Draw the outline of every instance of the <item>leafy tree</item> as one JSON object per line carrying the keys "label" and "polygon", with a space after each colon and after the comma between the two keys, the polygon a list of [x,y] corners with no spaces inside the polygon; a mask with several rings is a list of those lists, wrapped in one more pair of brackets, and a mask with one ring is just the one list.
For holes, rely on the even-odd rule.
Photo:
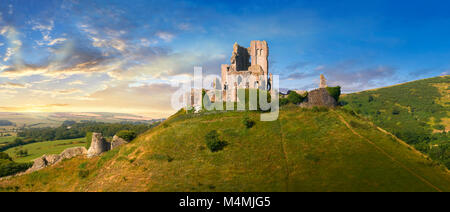
{"label": "leafy tree", "polygon": [[120,131],[116,134],[116,135],[121,138],[129,142],[133,140],[137,136],[136,132],[128,130],[122,130]]}
{"label": "leafy tree", "polygon": [[295,91],[291,91],[288,95],[288,97],[287,98],[290,103],[297,104],[301,103],[303,101],[304,97],[303,97],[296,92]]}
{"label": "leafy tree", "polygon": [[337,103],[339,100],[339,99],[341,92],[341,87],[339,86],[335,86],[337,87],[326,87],[326,88],[328,92],[336,101]]}

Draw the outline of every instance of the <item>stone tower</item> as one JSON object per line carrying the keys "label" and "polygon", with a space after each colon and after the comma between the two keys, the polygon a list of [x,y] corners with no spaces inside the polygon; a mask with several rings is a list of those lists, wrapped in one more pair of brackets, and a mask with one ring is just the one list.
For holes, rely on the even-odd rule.
{"label": "stone tower", "polygon": [[229,65],[227,64],[222,64],[221,68],[222,88],[224,91],[229,90],[233,90],[237,88],[245,88],[266,89],[270,88],[268,80],[269,73],[268,66],[268,59],[269,51],[267,41],[255,41],[250,42],[250,47],[246,48],[241,46],[236,43],[233,46],[233,50]]}
{"label": "stone tower", "polygon": [[319,88],[326,88],[327,87],[326,80],[323,74],[321,74],[320,77],[320,81]]}
{"label": "stone tower", "polygon": [[250,48],[249,46],[248,51],[251,57],[251,64],[252,66],[257,65],[261,66],[264,72],[264,76],[268,76],[268,56],[269,52],[268,45],[266,41],[251,41]]}

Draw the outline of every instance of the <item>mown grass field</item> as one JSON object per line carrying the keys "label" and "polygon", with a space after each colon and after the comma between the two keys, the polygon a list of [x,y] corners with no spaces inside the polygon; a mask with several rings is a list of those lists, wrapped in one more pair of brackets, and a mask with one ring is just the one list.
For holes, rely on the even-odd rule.
{"label": "mown grass field", "polygon": [[[389,135],[380,131],[369,122],[340,109],[325,111],[303,109],[293,106],[287,106],[280,113],[279,120],[271,122],[259,122],[259,113],[231,112],[205,115],[191,114],[177,114],[159,126],[148,131],[130,143],[92,159],[79,157],[33,173],[0,181],[0,190],[9,191],[243,191],[450,191],[450,175],[445,168]],[[211,130],[217,130],[222,140],[229,144],[222,151],[212,152],[206,148],[204,136]],[[245,128],[242,121],[246,115],[257,123],[250,129]]]}
{"label": "mown grass field", "polygon": [[[11,148],[5,151],[8,154],[12,157],[14,161],[19,162],[29,162],[45,154],[59,154],[64,150],[68,148],[82,146],[86,145],[86,138],[78,138],[76,139],[59,140],[53,141],[39,142]],[[24,157],[17,157],[16,152],[20,150],[28,150],[28,155]]]}

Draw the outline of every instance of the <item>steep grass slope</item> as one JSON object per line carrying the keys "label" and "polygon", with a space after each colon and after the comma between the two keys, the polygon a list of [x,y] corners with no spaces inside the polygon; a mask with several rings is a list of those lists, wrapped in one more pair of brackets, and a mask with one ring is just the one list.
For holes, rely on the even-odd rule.
{"label": "steep grass slope", "polygon": [[[191,114],[187,115],[177,114],[159,126],[150,130],[130,143],[93,159],[77,158],[65,161],[55,166],[27,175],[0,180],[0,189],[7,191],[450,191],[450,175],[444,168],[402,143],[363,120],[342,110],[309,110],[288,106],[281,110],[279,120],[272,122],[259,122],[259,113],[232,112],[203,115]],[[221,139],[229,143],[223,150],[213,153],[206,148],[204,136],[211,130],[218,130]],[[245,128],[242,122],[245,115],[257,122],[251,129]]]}
{"label": "steep grass slope", "polygon": [[341,100],[345,105],[345,108],[353,110],[412,145],[419,150],[430,155],[434,159],[441,162],[450,168],[450,76],[442,76],[433,78],[425,79],[383,88],[345,95]]}

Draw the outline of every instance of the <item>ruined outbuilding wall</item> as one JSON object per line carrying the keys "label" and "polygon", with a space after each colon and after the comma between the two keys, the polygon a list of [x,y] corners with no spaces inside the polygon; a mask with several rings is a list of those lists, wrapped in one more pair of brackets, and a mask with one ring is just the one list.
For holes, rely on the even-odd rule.
{"label": "ruined outbuilding wall", "polygon": [[337,102],[336,101],[328,92],[326,88],[319,88],[308,92],[308,95],[306,99],[300,106],[305,107],[323,106],[324,107],[333,107],[337,106]]}

